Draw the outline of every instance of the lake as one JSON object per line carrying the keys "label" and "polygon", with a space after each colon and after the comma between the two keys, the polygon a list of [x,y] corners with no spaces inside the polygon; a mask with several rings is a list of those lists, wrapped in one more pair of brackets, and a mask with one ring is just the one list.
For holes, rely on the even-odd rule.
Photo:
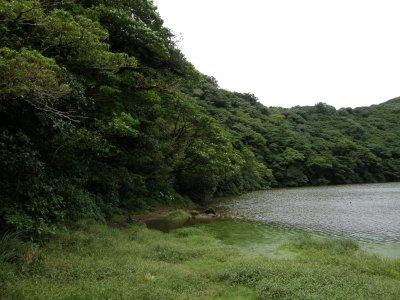
{"label": "lake", "polygon": [[221,199],[218,206],[229,209],[233,217],[243,219],[257,221],[274,225],[299,229],[311,232],[340,236],[366,241],[391,242],[400,243],[400,183],[385,183],[383,184],[359,184],[335,186],[277,189],[266,191],[262,191],[245,194],[241,196]]}

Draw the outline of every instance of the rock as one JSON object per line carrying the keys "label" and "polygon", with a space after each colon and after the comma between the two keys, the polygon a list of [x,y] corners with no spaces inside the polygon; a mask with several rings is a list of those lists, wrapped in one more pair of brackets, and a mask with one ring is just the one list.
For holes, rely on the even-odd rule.
{"label": "rock", "polygon": [[194,217],[198,216],[200,213],[200,212],[196,210],[191,210],[193,211],[190,211],[191,216]]}
{"label": "rock", "polygon": [[216,212],[214,208],[207,208],[205,211],[205,213],[211,215],[209,214],[216,215]]}

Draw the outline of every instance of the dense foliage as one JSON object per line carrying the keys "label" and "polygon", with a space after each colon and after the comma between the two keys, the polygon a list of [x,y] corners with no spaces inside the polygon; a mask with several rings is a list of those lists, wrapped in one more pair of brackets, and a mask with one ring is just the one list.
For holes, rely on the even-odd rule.
{"label": "dense foliage", "polygon": [[50,232],[54,223],[86,217],[103,218],[117,209],[134,209],[145,207],[154,202],[166,204],[187,203],[189,198],[198,202],[215,194],[237,193],[274,186],[291,186],[400,180],[400,125],[397,116],[400,111],[400,101],[396,99],[377,106],[339,110],[321,103],[313,107],[268,108],[259,103],[253,95],[228,92],[219,88],[214,78],[200,74],[185,58],[177,47],[173,34],[165,27],[152,2],[148,0],[69,0],[59,1],[37,0],[6,0],[0,2],[0,223],[2,229],[17,229],[34,236]]}

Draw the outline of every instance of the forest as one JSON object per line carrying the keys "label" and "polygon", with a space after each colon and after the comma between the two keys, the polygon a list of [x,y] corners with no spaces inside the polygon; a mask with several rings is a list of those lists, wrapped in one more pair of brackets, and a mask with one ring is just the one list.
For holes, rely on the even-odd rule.
{"label": "forest", "polygon": [[165,26],[153,2],[148,0],[5,0],[0,3],[0,231],[17,231],[34,239],[53,232],[56,224],[86,219],[105,220],[117,211],[133,211],[157,205],[184,206],[192,202],[201,203],[215,196],[235,194],[267,188],[400,181],[400,97],[369,107],[336,109],[323,102],[314,106],[285,108],[264,106],[252,93],[238,93],[221,89],[214,77],[202,74],[185,58],[173,33]]}

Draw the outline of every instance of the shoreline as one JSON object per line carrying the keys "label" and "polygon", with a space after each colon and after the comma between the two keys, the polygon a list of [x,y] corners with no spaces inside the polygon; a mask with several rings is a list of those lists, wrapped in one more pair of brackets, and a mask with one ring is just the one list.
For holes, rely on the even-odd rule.
{"label": "shoreline", "polygon": [[168,233],[149,229],[142,223],[134,222],[125,226],[111,227],[106,224],[81,223],[73,228],[60,228],[56,235],[40,248],[29,246],[12,261],[0,263],[0,288],[4,299],[53,299],[57,298],[100,299],[221,299],[330,299],[334,298],[353,299],[355,294],[357,299],[397,299],[400,292],[400,259],[390,260],[367,254],[353,241],[314,237],[306,233],[302,234],[249,222],[225,219],[220,221],[179,228]]}
{"label": "shoreline", "polygon": [[[195,209],[179,209],[168,207],[156,207],[147,213],[138,214],[134,216],[135,220],[144,224],[148,229],[162,231],[160,232],[169,233],[183,228],[216,222],[218,225],[222,221],[231,221],[241,223],[251,224],[257,227],[262,227],[266,230],[278,231],[284,236],[299,236],[308,235],[323,240],[328,240],[332,239],[339,240],[348,240],[357,243],[363,251],[370,255],[377,255],[383,259],[388,259],[393,260],[400,259],[400,241],[387,241],[367,239],[361,239],[351,236],[342,235],[321,231],[307,230],[289,225],[276,224],[272,223],[267,223],[260,221],[233,217],[228,214],[224,214],[218,211],[218,206],[216,209],[218,213],[216,216],[195,218],[193,216],[185,221],[177,224],[173,223],[169,226],[170,221],[166,218],[168,215],[177,211],[182,211],[188,214]],[[254,243],[255,247],[261,248],[267,243],[255,237]],[[206,207],[197,207],[196,211],[205,211]]]}

